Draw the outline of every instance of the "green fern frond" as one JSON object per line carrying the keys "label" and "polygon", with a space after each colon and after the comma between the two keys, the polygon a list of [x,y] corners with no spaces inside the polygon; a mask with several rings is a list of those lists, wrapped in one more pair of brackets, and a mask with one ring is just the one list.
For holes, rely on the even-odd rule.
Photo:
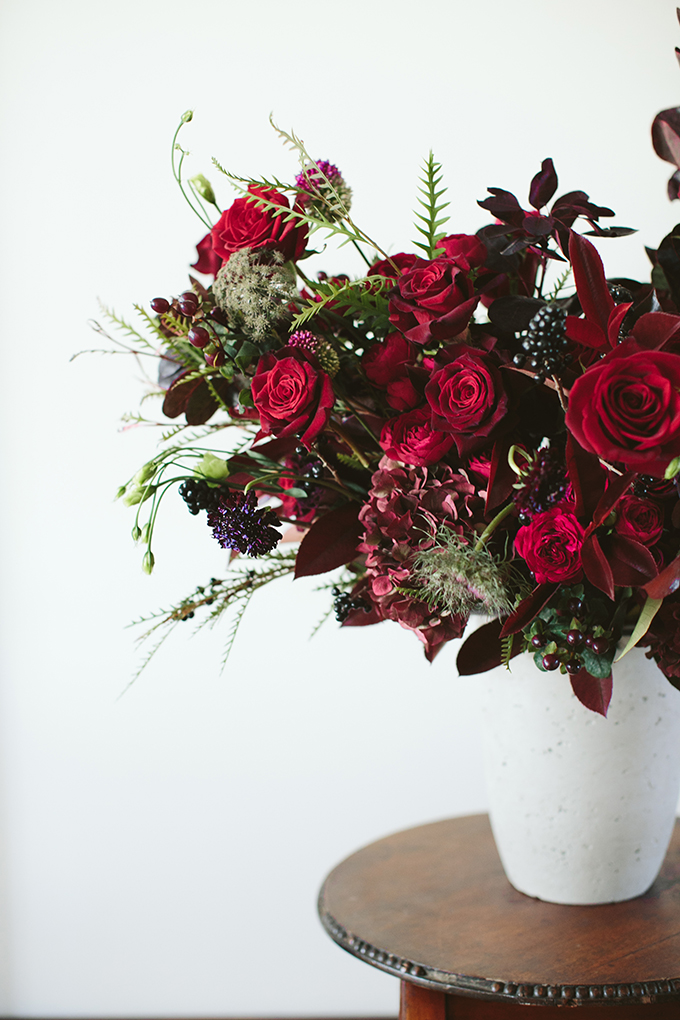
{"label": "green fern frond", "polygon": [[442,178],[442,165],[435,160],[431,150],[423,167],[423,175],[420,180],[423,186],[417,189],[422,196],[417,199],[424,211],[424,216],[420,211],[415,211],[416,221],[414,226],[424,240],[413,242],[417,248],[421,249],[428,259],[434,259],[441,253],[441,249],[436,248],[436,242],[445,236],[445,232],[439,229],[448,222],[448,215],[441,215],[450,203],[439,201],[446,192],[446,187],[439,188]]}
{"label": "green fern frond", "polygon": [[363,466],[355,454],[349,455],[341,453],[337,453],[336,456],[339,461],[344,465],[350,468],[360,470]]}
{"label": "green fern frond", "polygon": [[509,664],[512,657],[513,645],[515,634],[510,634],[502,639],[501,652],[501,662],[509,671],[510,667]]}
{"label": "green fern frond", "polygon": [[572,273],[572,269],[570,265],[558,279],[554,287],[546,297],[547,302],[554,301],[560,294],[566,285]]}
{"label": "green fern frond", "polygon": [[[369,321],[372,329],[387,328],[389,324],[388,309],[388,301],[383,292],[392,288],[393,280],[377,276],[371,279],[371,287],[367,288],[365,280],[349,281],[342,284],[323,283],[317,286],[315,298],[308,299],[301,312],[295,315],[291,329],[298,329],[330,304],[335,303],[342,305],[344,314]],[[371,317],[377,317],[377,321]]]}

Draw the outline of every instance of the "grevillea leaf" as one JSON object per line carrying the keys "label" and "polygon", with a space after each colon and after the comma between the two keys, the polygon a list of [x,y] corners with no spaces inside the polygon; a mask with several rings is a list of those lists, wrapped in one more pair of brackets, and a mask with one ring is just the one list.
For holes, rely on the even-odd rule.
{"label": "grevillea leaf", "polygon": [[517,633],[530,623],[540,612],[559,588],[559,583],[544,583],[538,585],[532,593],[522,600],[502,626],[499,637],[504,638],[510,634]]}
{"label": "grevillea leaf", "polygon": [[[507,645],[501,637],[501,620],[495,619],[480,627],[467,637],[459,651],[456,664],[459,675],[474,675],[478,673],[485,672],[501,664],[504,660],[504,655],[507,650]],[[523,645],[523,640],[514,639],[510,651],[510,659],[520,653]]]}
{"label": "grevillea leaf", "polygon": [[579,672],[570,677],[572,689],[578,700],[588,709],[606,717],[612,694],[612,674],[605,678],[592,677],[583,667]]}
{"label": "grevillea leaf", "polygon": [[348,563],[355,557],[357,545],[363,533],[363,525],[358,519],[360,504],[354,501],[331,511],[320,518],[313,524],[301,542],[296,559],[295,578],[324,573]]}

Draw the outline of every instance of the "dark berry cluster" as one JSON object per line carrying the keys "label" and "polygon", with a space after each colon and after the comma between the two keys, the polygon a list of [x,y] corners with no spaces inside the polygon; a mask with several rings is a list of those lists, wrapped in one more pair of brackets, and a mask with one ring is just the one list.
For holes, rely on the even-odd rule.
{"label": "dark berry cluster", "polygon": [[519,484],[514,496],[514,501],[518,511],[520,525],[528,524],[535,514],[543,512],[563,499],[568,489],[568,481],[565,473],[564,460],[556,449],[546,448],[539,451],[522,472]]}
{"label": "dark berry cluster", "polygon": [[520,367],[526,367],[535,372],[537,382],[543,382],[546,377],[559,375],[571,359],[567,352],[568,340],[565,333],[566,311],[555,304],[547,304],[531,318],[526,332],[521,341],[522,352],[514,356],[514,364]]}
{"label": "dark berry cluster", "polygon": [[572,627],[561,633],[557,633],[552,629],[545,629],[539,625],[529,642],[535,653],[547,649],[541,660],[544,669],[551,672],[563,666],[563,672],[573,675],[578,673],[584,666],[583,651],[588,648],[594,656],[605,656],[612,647],[611,638],[604,632],[602,627],[589,628],[583,616],[585,607],[582,598],[571,598],[565,607],[572,618]]}
{"label": "dark berry cluster", "polygon": [[196,515],[202,510],[214,510],[219,504],[220,498],[224,491],[217,487],[210,486],[206,480],[197,478],[189,478],[179,486],[179,494],[184,500],[191,514]]}
{"label": "dark berry cluster", "polygon": [[193,291],[187,291],[171,301],[162,297],[154,298],[150,303],[152,310],[160,316],[161,327],[163,323],[162,316],[170,314],[180,320],[188,320],[189,329],[186,338],[194,347],[203,351],[206,363],[211,366],[219,367],[225,363],[226,355],[219,337],[211,326],[211,320],[226,327],[227,321],[219,308],[210,308],[209,303],[206,307],[201,298]]}
{"label": "dark berry cluster", "polygon": [[333,600],[333,606],[335,617],[338,622],[343,623],[352,611],[362,610],[367,613],[371,610],[370,604],[364,599],[360,597],[354,597],[348,592],[344,592],[337,587],[332,588]]}

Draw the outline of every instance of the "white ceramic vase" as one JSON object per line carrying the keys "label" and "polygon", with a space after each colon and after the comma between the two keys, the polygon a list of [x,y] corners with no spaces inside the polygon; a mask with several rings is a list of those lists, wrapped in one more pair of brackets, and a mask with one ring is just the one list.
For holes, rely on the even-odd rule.
{"label": "white ceramic vase", "polygon": [[556,903],[581,905],[622,901],[646,892],[658,874],[672,834],[680,788],[680,692],[670,685],[653,661],[636,647],[614,666],[613,694],[607,719],[583,707],[573,694],[568,678],[557,672],[541,673],[527,654],[512,659],[510,673],[503,666],[479,677],[488,684],[485,713],[485,760],[492,829],[506,875],[515,888],[528,895]]}

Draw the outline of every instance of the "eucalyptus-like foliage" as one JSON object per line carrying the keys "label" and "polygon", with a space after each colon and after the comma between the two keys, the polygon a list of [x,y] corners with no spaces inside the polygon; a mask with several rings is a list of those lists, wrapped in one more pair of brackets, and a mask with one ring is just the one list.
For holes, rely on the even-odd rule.
{"label": "eucalyptus-like foliage", "polygon": [[443,252],[435,246],[439,240],[446,235],[440,228],[449,221],[448,215],[441,215],[450,203],[440,201],[447,189],[440,186],[442,179],[442,168],[440,163],[435,160],[431,150],[423,166],[423,173],[420,179],[422,186],[417,189],[422,197],[418,197],[418,201],[424,212],[415,211],[416,221],[414,225],[423,239],[412,242],[422,251],[427,259],[434,259]]}

